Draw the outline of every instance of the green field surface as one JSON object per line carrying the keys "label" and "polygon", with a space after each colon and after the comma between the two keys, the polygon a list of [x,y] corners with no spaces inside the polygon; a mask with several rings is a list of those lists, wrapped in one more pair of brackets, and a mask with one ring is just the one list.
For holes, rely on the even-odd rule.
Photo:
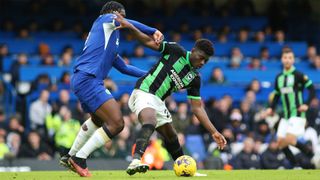
{"label": "green field surface", "polygon": [[[137,174],[133,176],[130,176],[125,173],[125,171],[92,171],[92,178],[84,178],[87,179],[96,179],[103,180],[101,179],[120,180],[131,180],[163,180],[180,179],[219,180],[225,180],[229,179],[236,180],[256,180],[260,179],[275,180],[279,179],[280,180],[320,180],[320,170],[235,170],[231,171],[213,170],[201,170],[200,173],[205,173],[209,176],[203,177],[176,177],[173,171],[150,171],[145,174]],[[35,171],[31,172],[0,172],[0,180],[10,179],[19,180],[19,179],[42,180],[48,180],[71,179],[85,179],[80,177],[76,174],[71,172],[63,171]]]}

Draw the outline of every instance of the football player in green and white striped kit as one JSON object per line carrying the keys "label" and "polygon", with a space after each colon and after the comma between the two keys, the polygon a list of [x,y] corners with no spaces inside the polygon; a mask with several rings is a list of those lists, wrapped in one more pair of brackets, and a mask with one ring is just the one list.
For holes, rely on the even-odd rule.
{"label": "football player in green and white striped kit", "polygon": [[[275,83],[274,97],[273,98],[269,108],[266,110],[265,114],[266,116],[271,114],[275,108],[279,99],[281,99],[283,110],[283,116],[280,121],[277,131],[277,136],[280,149],[282,149],[286,156],[293,166],[298,166],[296,161],[292,153],[288,147],[290,145],[294,146],[301,150],[304,153],[308,154],[310,151],[303,142],[301,138],[304,135],[306,122],[306,112],[308,109],[308,105],[315,96],[315,90],[311,80],[305,75],[299,71],[295,69],[293,65],[295,60],[293,51],[289,48],[283,50],[281,59],[283,66],[283,71],[276,76]],[[309,92],[309,96],[306,102],[303,101],[303,90],[308,88]]]}
{"label": "football player in green and white striped kit", "polygon": [[128,28],[143,44],[150,48],[161,52],[162,56],[156,65],[144,76],[140,78],[136,84],[135,89],[132,93],[129,102],[130,109],[137,114],[138,118],[143,125],[137,136],[133,159],[126,171],[130,176],[138,172],[146,172],[148,169],[148,165],[142,164],[140,160],[146,149],[149,143],[149,138],[155,130],[164,137],[164,144],[174,160],[183,155],[183,152],[178,140],[176,132],[172,124],[172,119],[170,113],[167,109],[164,100],[173,93],[182,89],[187,89],[188,99],[190,100],[192,111],[205,128],[208,130],[220,149],[223,149],[226,144],[226,140],[216,129],[209,119],[206,112],[202,106],[200,92],[201,80],[198,71],[209,59],[214,53],[212,42],[206,39],[201,39],[196,42],[194,47],[191,51],[187,51],[178,44],[166,42],[157,43],[148,36],[142,33],[124,19],[118,16],[117,21],[121,24],[120,27]]}

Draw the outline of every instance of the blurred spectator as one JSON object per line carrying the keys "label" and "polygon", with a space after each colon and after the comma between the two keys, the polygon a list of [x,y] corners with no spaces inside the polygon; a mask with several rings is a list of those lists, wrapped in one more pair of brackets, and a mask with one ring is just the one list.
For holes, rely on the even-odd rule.
{"label": "blurred spectator", "polygon": [[46,116],[51,113],[52,109],[51,105],[48,102],[50,94],[48,90],[42,90],[39,97],[36,101],[32,102],[30,108],[29,113],[30,117],[31,129],[43,130],[39,132],[42,134],[43,136],[45,127],[44,128],[45,118]]}
{"label": "blurred spectator", "polygon": [[174,113],[172,117],[173,123],[174,126],[178,133],[179,132],[184,132],[186,128],[190,123],[191,117],[190,113],[188,113],[188,104],[184,102],[178,105],[178,109],[176,113]]}
{"label": "blurred spectator", "polygon": [[57,19],[53,21],[52,26],[52,30],[56,32],[59,32],[63,30],[64,26],[64,23],[61,19]]}
{"label": "blurred spectator", "polygon": [[244,144],[243,150],[236,156],[235,161],[235,166],[234,164],[235,169],[260,169],[261,167],[260,163],[260,159],[259,155],[254,152],[254,140],[251,138],[246,138],[244,141],[243,146]]}
{"label": "blurred spectator", "polygon": [[4,112],[1,106],[0,109],[0,136],[5,136],[7,133],[8,129],[8,125],[6,121],[6,117]]}
{"label": "blurred spectator", "polygon": [[19,117],[16,115],[17,116],[12,116],[9,121],[9,129],[8,127],[9,132],[7,133],[13,132],[17,133],[22,137],[23,137],[24,131],[24,127],[21,125]]}
{"label": "blurred spectator", "polygon": [[269,50],[267,47],[262,47],[260,50],[260,57],[259,58],[263,61],[268,61],[270,59],[270,55]]}
{"label": "blurred spectator", "polygon": [[240,67],[243,57],[243,55],[239,47],[234,47],[233,49],[232,47],[230,61],[229,67],[233,69],[236,69]]}
{"label": "blurred spectator", "polygon": [[59,109],[57,104],[53,104],[51,113],[47,114],[46,118],[45,119],[45,124],[47,135],[48,142],[51,147],[53,147],[55,146],[54,137],[56,133],[59,129],[61,125],[62,121],[60,116],[59,113]]}
{"label": "blurred spectator", "polygon": [[243,122],[246,126],[249,131],[253,131],[254,114],[255,113],[250,107],[250,103],[246,101],[242,101],[240,105],[240,109],[242,116],[242,120]]}
{"label": "blurred spectator", "polygon": [[44,58],[52,53],[50,53],[50,48],[48,44],[44,43],[40,43],[39,46],[39,54],[41,58]]}
{"label": "blurred spectator", "polygon": [[81,103],[78,101],[76,104],[75,108],[73,109],[72,110],[72,117],[75,117],[73,118],[79,120],[81,124],[87,119],[89,118],[89,114],[84,112],[81,106]]}
{"label": "blurred spectator", "polygon": [[115,146],[116,151],[115,154],[115,158],[127,159],[131,157],[130,155],[131,149],[131,143],[128,143],[128,139],[130,136],[130,130],[126,125],[124,128],[118,136],[118,137],[115,143],[116,148]]}
{"label": "blurred spectator", "polygon": [[67,45],[65,47],[64,46],[61,54],[68,53],[71,55],[72,58],[74,54],[74,51],[72,47],[73,46]]}
{"label": "blurred spectator", "polygon": [[63,155],[67,153],[69,153],[68,152],[72,145],[74,140],[75,139],[80,128],[80,124],[78,120],[73,119],[71,115],[71,111],[65,106],[61,106],[59,114],[62,120],[61,126],[60,126],[55,135],[55,142],[56,146],[58,149],[59,153]]}
{"label": "blurred spectator", "polygon": [[199,29],[198,29],[194,31],[193,34],[193,40],[196,41],[199,39],[203,38],[203,35],[201,30]]}
{"label": "blurred spectator", "polygon": [[46,66],[54,66],[55,65],[54,58],[52,55],[48,55],[44,57],[43,58],[41,61],[41,65]]}
{"label": "blurred spectator", "polygon": [[69,109],[73,109],[73,107],[70,101],[70,94],[68,90],[62,89],[61,91],[60,89],[59,95],[59,99],[57,101],[57,105],[58,109],[59,109],[64,106],[65,106]]}
{"label": "blurred spectator", "polygon": [[58,66],[71,66],[72,61],[72,57],[71,53],[67,52],[63,52],[60,57],[59,61],[58,62]]}
{"label": "blurred spectator", "polygon": [[166,98],[165,103],[166,103],[166,107],[167,107],[170,113],[176,113],[177,111],[177,102],[171,97],[173,96],[170,96]]}
{"label": "blurred spectator", "polygon": [[28,28],[29,32],[33,33],[39,31],[39,24],[35,21],[31,21],[28,26]]}
{"label": "blurred spectator", "polygon": [[1,70],[0,68],[1,72],[3,69],[3,61],[6,56],[8,56],[9,52],[8,47],[6,44],[0,44],[0,66]]}
{"label": "blurred spectator", "polygon": [[257,94],[261,91],[261,87],[260,82],[256,79],[255,79],[251,81],[249,85],[246,89],[247,93],[249,91],[255,92],[253,93]]}
{"label": "blurred spectator", "polygon": [[[250,104],[250,108],[254,110],[255,112],[258,107],[256,105],[256,92],[252,91],[253,90],[248,90],[245,95],[244,100],[245,101],[246,101]],[[257,86],[253,85],[255,86],[254,88]],[[250,89],[250,86],[249,87]]]}
{"label": "blurred spectator", "polygon": [[12,81],[11,81],[14,86],[15,84],[19,79],[20,75],[19,71],[21,66],[24,66],[28,64],[28,58],[26,54],[24,53],[20,53],[22,54],[19,54],[16,61],[11,65],[10,72],[12,76]]}
{"label": "blurred spectator", "polygon": [[220,32],[218,35],[218,42],[221,43],[226,43],[228,40],[227,34],[225,33]]}
{"label": "blurred spectator", "polygon": [[312,65],[311,66],[314,70],[318,70],[319,72],[320,68],[320,57],[318,54],[314,59]]}
{"label": "blurred spectator", "polygon": [[318,134],[320,135],[320,103],[318,98],[315,98],[311,100],[308,110],[306,114],[307,118],[308,126],[314,127]]}
{"label": "blurred spectator", "polygon": [[146,56],[145,54],[144,47],[142,45],[138,45],[134,48],[134,52],[133,57],[140,58],[142,58]]}
{"label": "blurred spectator", "polygon": [[35,79],[36,80],[32,82],[31,89],[33,91],[39,91],[39,92],[44,89],[50,89],[51,87],[51,81],[48,74],[41,74]]}
{"label": "blurred spectator", "polygon": [[43,142],[42,142],[39,134],[35,131],[31,131],[28,135],[28,141],[22,145],[19,151],[19,157],[28,158],[36,158],[39,160],[50,160],[52,159],[51,154],[52,153],[50,148]]}
{"label": "blurred spectator", "polygon": [[18,37],[17,38],[25,40],[31,39],[30,35],[29,34],[29,30],[26,28],[21,28],[18,33]]}
{"label": "blurred spectator", "polygon": [[59,90],[65,89],[68,90],[72,89],[70,87],[70,80],[71,82],[70,77],[71,79],[70,74],[68,71],[64,71],[66,72],[63,72],[62,77],[61,75],[60,81],[58,85],[59,86]]}
{"label": "blurred spectator", "polygon": [[265,33],[262,31],[257,31],[255,34],[254,40],[259,43],[264,43],[265,41]]}
{"label": "blurred spectator", "polygon": [[262,143],[270,143],[270,142],[272,138],[272,133],[271,135],[269,127],[266,121],[260,121],[257,125],[257,126],[254,132],[255,132],[255,139],[258,139],[262,141]]}
{"label": "blurred spectator", "polygon": [[222,69],[218,67],[217,67],[213,69],[211,73],[211,76],[209,82],[213,84],[224,84],[226,82],[226,78],[224,76]]}
{"label": "blurred spectator", "polygon": [[214,99],[209,99],[209,100],[206,105],[207,109],[208,116],[211,122],[215,125],[216,129],[220,132],[224,129],[227,122],[228,122],[228,118],[227,114],[225,114],[219,109],[221,102]]}
{"label": "blurred spectator", "polygon": [[275,37],[275,41],[280,44],[283,44],[285,41],[285,34],[283,30],[277,30],[274,35]]}
{"label": "blurred spectator", "polygon": [[249,65],[248,63],[248,69],[253,70],[266,70],[266,69],[265,65],[264,67],[260,59],[258,58],[251,58],[250,63]]}
{"label": "blurred spectator", "polygon": [[305,60],[310,61],[308,62],[313,63],[315,58],[316,58],[317,54],[317,50],[315,45],[309,45],[307,49]]}
{"label": "blurred spectator", "polygon": [[116,92],[118,89],[117,85],[112,79],[108,78],[107,77],[104,81],[104,85],[106,89],[107,88],[110,92]]}
{"label": "blurred spectator", "polygon": [[7,139],[7,144],[9,148],[9,150],[11,154],[13,157],[17,157],[18,156],[21,144],[21,136],[18,134],[14,132],[12,132],[8,134]]}
{"label": "blurred spectator", "polygon": [[191,155],[197,162],[198,167],[203,167],[203,162],[206,156],[206,152],[202,134],[203,134],[203,129],[199,121],[195,115],[193,115],[191,120],[191,124],[187,127],[185,131],[186,147],[188,151],[189,151]]}
{"label": "blurred spectator", "polygon": [[243,141],[245,137],[245,133],[247,129],[246,125],[242,123],[242,115],[239,109],[233,109],[230,114],[230,120],[231,122],[229,126],[228,127],[232,132],[236,142],[241,142]]}
{"label": "blurred spectator", "polygon": [[1,79],[0,80],[0,108],[3,109],[5,104],[5,88],[3,83]]}
{"label": "blurred spectator", "polygon": [[240,43],[244,43],[248,41],[249,37],[249,32],[247,28],[241,28],[238,33],[238,40]]}
{"label": "blurred spectator", "polygon": [[263,169],[279,169],[284,168],[285,164],[285,156],[279,148],[278,145],[277,140],[274,138],[273,138],[270,143],[267,150],[261,155],[261,165]]}
{"label": "blurred spectator", "polygon": [[5,155],[9,153],[10,152],[9,148],[5,142],[5,140],[4,136],[0,136],[0,160],[4,159]]}
{"label": "blurred spectator", "polygon": [[128,93],[124,93],[120,98],[119,103],[121,111],[123,115],[128,115],[132,112],[131,111],[128,105],[129,95]]}

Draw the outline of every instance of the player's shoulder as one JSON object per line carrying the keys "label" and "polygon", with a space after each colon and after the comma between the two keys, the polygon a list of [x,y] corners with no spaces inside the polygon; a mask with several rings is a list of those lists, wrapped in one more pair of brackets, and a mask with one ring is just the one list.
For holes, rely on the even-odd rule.
{"label": "player's shoulder", "polygon": [[294,76],[295,75],[302,76],[304,76],[304,73],[296,69],[293,71]]}
{"label": "player's shoulder", "polygon": [[186,51],[181,45],[176,42],[172,42],[164,41],[164,43],[163,41],[164,45],[171,49],[175,50],[177,52],[186,52]]}
{"label": "player's shoulder", "polygon": [[116,15],[114,14],[105,14],[101,15],[97,18],[103,22],[113,22],[116,17]]}

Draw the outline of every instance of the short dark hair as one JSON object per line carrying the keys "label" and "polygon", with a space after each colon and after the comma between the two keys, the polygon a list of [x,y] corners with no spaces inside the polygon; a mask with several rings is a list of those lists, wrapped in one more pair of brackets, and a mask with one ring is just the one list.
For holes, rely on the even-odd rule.
{"label": "short dark hair", "polygon": [[119,11],[123,9],[125,9],[123,5],[121,3],[114,1],[110,1],[106,3],[102,8],[100,12],[100,15],[104,14],[111,13],[114,11]]}
{"label": "short dark hair", "polygon": [[214,51],[213,44],[210,40],[206,39],[200,39],[198,40],[197,40],[194,47],[197,49],[201,50],[207,54],[209,56],[210,56],[214,55]]}
{"label": "short dark hair", "polygon": [[290,48],[286,46],[286,48],[285,46],[282,50],[282,55],[285,54],[289,53],[293,53],[294,54],[293,50]]}

